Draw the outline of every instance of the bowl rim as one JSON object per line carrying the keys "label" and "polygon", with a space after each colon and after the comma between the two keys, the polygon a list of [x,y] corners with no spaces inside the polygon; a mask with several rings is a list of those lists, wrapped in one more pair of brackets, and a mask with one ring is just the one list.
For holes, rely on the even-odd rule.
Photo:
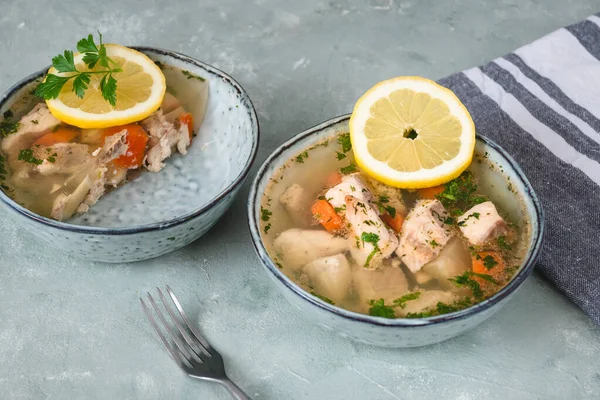
{"label": "bowl rim", "polygon": [[[143,53],[150,52],[165,56],[174,58],[185,63],[188,63],[220,77],[231,85],[237,92],[242,100],[246,100],[248,104],[248,113],[255,131],[254,138],[248,159],[240,172],[232,182],[209,201],[200,207],[186,214],[163,221],[141,225],[118,227],[99,227],[73,224],[66,222],[62,222],[41,216],[21,206],[0,190],[0,201],[24,217],[52,228],[79,233],[105,235],[125,235],[167,229],[195,218],[209,211],[224,198],[229,195],[241,185],[246,178],[257,156],[260,139],[260,125],[256,110],[249,95],[237,81],[225,72],[213,66],[189,56],[175,51],[149,46],[127,46]],[[22,79],[6,90],[0,99],[0,108],[22,88],[36,79],[43,77],[51,66],[49,66]]]}
{"label": "bowl rim", "polygon": [[515,292],[532,272],[542,247],[543,241],[545,221],[544,214],[541,204],[533,188],[518,164],[505,150],[489,138],[477,134],[477,139],[497,151],[504,160],[507,166],[513,169],[525,188],[524,195],[529,197],[533,205],[535,213],[532,217],[532,221],[537,220],[537,230],[532,230],[532,239],[531,250],[521,269],[509,283],[488,299],[459,311],[425,318],[408,319],[404,318],[389,319],[353,312],[327,303],[311,295],[285,275],[275,264],[269,255],[261,239],[256,204],[259,208],[262,194],[258,192],[258,185],[265,179],[271,179],[267,174],[269,167],[279,159],[282,153],[303,139],[318,134],[327,128],[349,119],[352,114],[344,114],[318,124],[292,137],[273,151],[260,167],[251,185],[247,204],[248,224],[253,245],[256,253],[267,271],[293,293],[302,299],[326,312],[347,319],[362,323],[386,327],[410,328],[428,326],[467,318],[492,307]]}

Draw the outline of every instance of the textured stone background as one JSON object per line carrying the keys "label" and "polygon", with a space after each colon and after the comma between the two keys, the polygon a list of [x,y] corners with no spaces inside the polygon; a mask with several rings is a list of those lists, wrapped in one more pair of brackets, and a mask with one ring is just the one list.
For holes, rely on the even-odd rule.
{"label": "textured stone background", "polygon": [[[139,307],[138,296],[158,285],[171,284],[185,306],[199,321],[206,336],[225,357],[231,377],[255,399],[372,399],[596,399],[600,397],[600,330],[558,292],[537,275],[530,279],[507,307],[475,330],[451,341],[421,349],[385,350],[355,344],[306,324],[273,288],[252,251],[246,226],[245,203],[247,184],[230,213],[204,238],[171,256],[131,265],[101,265],[72,259],[34,242],[0,212],[0,399],[229,399],[219,386],[189,379],[172,362],[147,323]],[[152,1],[66,1],[0,0],[0,91],[49,63],[51,57],[98,28],[108,41],[160,47],[179,51],[215,65],[234,76],[248,91],[259,113],[262,129],[261,149],[253,173],[269,152],[292,135],[333,116],[349,112],[356,99],[375,82],[397,75],[416,74],[436,79],[506,53],[560,27],[599,11],[597,0],[509,0],[401,1],[387,0],[307,1],[261,0]]]}

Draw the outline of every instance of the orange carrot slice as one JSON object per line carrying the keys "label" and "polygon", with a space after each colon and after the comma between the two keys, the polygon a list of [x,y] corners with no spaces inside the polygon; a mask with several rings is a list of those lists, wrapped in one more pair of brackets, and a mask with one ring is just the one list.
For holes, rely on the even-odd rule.
{"label": "orange carrot slice", "polygon": [[183,113],[179,118],[180,124],[182,125],[186,125],[188,128],[189,135],[190,141],[192,140],[193,136],[193,131],[194,127],[193,118],[192,114],[188,112],[189,113]]}
{"label": "orange carrot slice", "polygon": [[[505,262],[500,253],[495,251],[482,251],[475,253],[472,257],[472,270],[474,273],[490,275],[493,278],[498,282],[502,282],[504,280],[505,272]],[[479,282],[483,287],[492,283],[478,277],[473,277],[473,279]]]}
{"label": "orange carrot slice", "polygon": [[435,186],[435,187],[419,189],[418,192],[420,198],[423,199],[430,199],[432,200],[436,198],[436,196],[443,192],[445,188],[444,188],[443,184],[439,186]]}
{"label": "orange carrot slice", "polygon": [[343,221],[341,217],[336,213],[334,208],[328,201],[320,199],[316,201],[311,208],[312,214],[325,229],[330,232],[334,232],[340,230],[343,225]]}
{"label": "orange carrot slice", "polygon": [[50,146],[54,145],[58,143],[67,143],[72,141],[76,137],[78,132],[73,129],[65,127],[59,127],[55,132],[51,132],[44,135],[37,139],[33,144],[35,147],[36,145],[43,146]]}
{"label": "orange carrot slice", "polygon": [[387,213],[381,216],[383,221],[395,231],[395,232],[399,233],[401,232],[404,220],[404,217],[398,213],[393,217]]}
{"label": "orange carrot slice", "polygon": [[128,146],[127,152],[112,162],[116,165],[125,168],[133,169],[138,168],[142,165],[146,150],[146,146],[148,141],[148,136],[145,131],[140,125],[134,124],[127,124],[129,125],[118,126],[105,129],[103,133],[105,139],[125,129],[127,130],[126,142]]}

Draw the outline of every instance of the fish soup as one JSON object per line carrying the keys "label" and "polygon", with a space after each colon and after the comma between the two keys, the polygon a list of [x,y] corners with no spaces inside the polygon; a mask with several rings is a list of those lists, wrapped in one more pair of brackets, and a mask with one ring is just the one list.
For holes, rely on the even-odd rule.
{"label": "fish soup", "polygon": [[61,221],[69,220],[73,215],[87,212],[103,195],[137,177],[142,171],[159,172],[165,165],[166,160],[174,153],[186,154],[196,132],[204,117],[208,95],[208,84],[203,78],[172,66],[159,65],[166,79],[167,91],[159,109],[143,120],[130,124],[100,129],[83,129],[63,123],[52,114],[45,103],[31,95],[24,97],[7,112],[0,121],[0,184],[3,191],[19,204],[40,215]]}
{"label": "fish soup", "polygon": [[483,154],[476,154],[472,165],[456,179],[438,187],[408,191],[388,186],[367,176],[355,164],[348,133],[340,133],[334,137],[309,148],[285,163],[273,177],[263,197],[261,212],[262,235],[268,252],[279,268],[298,285],[311,294],[329,303],[351,311],[387,318],[422,318],[456,311],[480,302],[496,293],[509,282],[521,265],[530,233],[522,208],[506,178]]}

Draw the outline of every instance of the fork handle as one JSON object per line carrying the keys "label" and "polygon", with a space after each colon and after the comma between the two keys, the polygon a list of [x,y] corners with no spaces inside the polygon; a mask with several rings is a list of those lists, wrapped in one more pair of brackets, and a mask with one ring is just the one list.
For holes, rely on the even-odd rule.
{"label": "fork handle", "polygon": [[251,400],[237,385],[228,378],[227,378],[219,382],[230,392],[234,399],[239,400]]}

